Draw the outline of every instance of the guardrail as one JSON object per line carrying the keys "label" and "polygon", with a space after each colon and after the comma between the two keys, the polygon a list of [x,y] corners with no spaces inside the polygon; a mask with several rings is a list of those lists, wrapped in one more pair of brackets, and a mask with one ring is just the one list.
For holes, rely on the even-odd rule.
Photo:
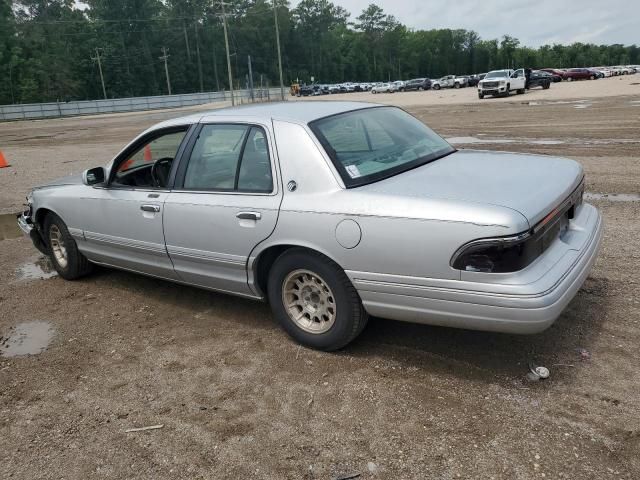
{"label": "guardrail", "polygon": [[[191,106],[230,100],[229,91],[200,93],[126,98],[102,100],[39,103],[35,104],[24,104],[0,105],[0,120],[25,120],[108,113],[127,112]],[[267,101],[280,99],[280,89],[275,87],[270,89],[254,89],[252,101],[251,90],[242,90],[234,91],[234,97],[238,103],[242,103]]]}

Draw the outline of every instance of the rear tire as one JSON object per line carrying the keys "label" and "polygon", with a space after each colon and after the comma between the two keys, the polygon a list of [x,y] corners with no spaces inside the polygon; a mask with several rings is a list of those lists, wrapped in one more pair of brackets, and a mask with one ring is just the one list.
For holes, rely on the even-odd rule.
{"label": "rear tire", "polygon": [[70,234],[66,225],[62,219],[54,213],[49,213],[45,219],[44,226],[44,237],[47,243],[47,248],[48,254],[54,267],[60,276],[66,280],[74,280],[82,277],[88,274],[93,270],[93,266],[83,254],[78,250],[76,242]]}
{"label": "rear tire", "polygon": [[566,80],[569,82],[573,81],[573,78],[572,77],[568,77]]}
{"label": "rear tire", "polygon": [[268,288],[268,297],[274,316],[288,334],[300,343],[309,347],[325,351],[332,351],[344,347],[358,336],[366,325],[368,318],[357,292],[344,272],[337,264],[321,254],[297,248],[285,252],[276,260],[269,273]]}
{"label": "rear tire", "polygon": [[517,94],[523,94],[525,93],[525,89],[523,88],[524,89],[519,89],[517,90]]}

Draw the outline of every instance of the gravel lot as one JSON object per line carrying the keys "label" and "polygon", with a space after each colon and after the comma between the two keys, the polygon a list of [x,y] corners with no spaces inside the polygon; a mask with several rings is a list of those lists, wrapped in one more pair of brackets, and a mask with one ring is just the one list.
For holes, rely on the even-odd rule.
{"label": "gravel lot", "polygon": [[[78,282],[66,282],[44,271],[47,267],[28,240],[16,237],[12,218],[0,217],[0,265],[0,448],[1,478],[176,478],[333,479],[356,473],[362,478],[405,479],[497,478],[640,479],[640,234],[640,158],[640,75],[626,77],[551,86],[551,90],[479,102],[473,89],[386,95],[359,94],[349,98],[399,103],[461,148],[485,148],[566,156],[580,161],[586,169],[588,192],[611,194],[593,201],[603,212],[606,223],[604,246],[591,276],[557,323],[543,334],[522,337],[440,328],[373,319],[361,337],[344,351],[328,355],[298,347],[275,324],[266,305],[106,269]],[[133,114],[0,124],[0,148],[14,166],[0,170],[0,213],[17,212],[30,185],[107,162],[136,133],[159,120],[182,114],[174,110]],[[44,325],[52,343],[39,355],[2,357],[23,322],[26,329]],[[550,368],[550,378],[536,383],[526,379],[530,361]],[[163,424],[160,429],[126,433],[126,429]]]}

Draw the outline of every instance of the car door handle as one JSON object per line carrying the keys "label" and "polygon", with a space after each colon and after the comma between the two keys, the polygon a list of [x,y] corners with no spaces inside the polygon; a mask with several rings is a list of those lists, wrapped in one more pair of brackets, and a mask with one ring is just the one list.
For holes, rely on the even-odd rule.
{"label": "car door handle", "polygon": [[244,220],[256,220],[256,221],[261,219],[261,213],[259,212],[250,212],[246,211],[248,212],[241,212],[237,213],[236,217],[239,219]]}
{"label": "car door handle", "polygon": [[143,205],[141,205],[140,208],[142,211],[151,212],[156,212],[156,213],[160,211],[160,207],[159,205],[145,204]]}

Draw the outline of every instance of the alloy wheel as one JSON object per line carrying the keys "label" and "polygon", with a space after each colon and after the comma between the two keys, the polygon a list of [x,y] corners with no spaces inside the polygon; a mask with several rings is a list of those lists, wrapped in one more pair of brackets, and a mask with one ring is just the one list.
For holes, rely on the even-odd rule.
{"label": "alloy wheel", "polygon": [[283,281],[282,298],[283,305],[291,320],[300,328],[306,332],[314,334],[321,334],[326,332],[334,325],[336,318],[336,303],[334,295],[327,283],[316,273],[303,269],[290,272]]}
{"label": "alloy wheel", "polygon": [[68,257],[67,250],[62,237],[62,234],[58,226],[54,224],[52,224],[49,231],[49,241],[53,255],[55,259],[58,264],[62,269],[66,269],[68,264]]}

